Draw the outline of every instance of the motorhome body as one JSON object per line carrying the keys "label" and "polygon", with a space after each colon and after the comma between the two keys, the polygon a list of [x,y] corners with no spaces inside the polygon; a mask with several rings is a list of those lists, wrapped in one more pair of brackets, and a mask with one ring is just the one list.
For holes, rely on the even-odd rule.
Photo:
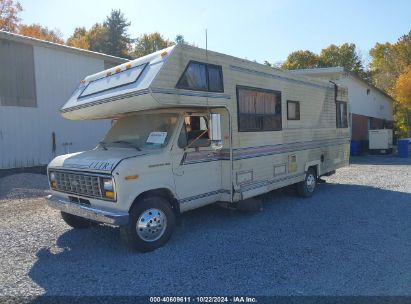
{"label": "motorhome body", "polygon": [[62,211],[63,218],[74,227],[87,226],[88,220],[120,225],[127,241],[135,248],[142,251],[152,250],[164,244],[170,236],[176,216],[182,212],[219,201],[231,204],[287,185],[296,184],[300,195],[310,196],[315,189],[316,179],[348,164],[349,152],[349,133],[347,119],[347,90],[330,83],[299,76],[242,59],[185,45],[177,45],[86,78],[61,110],[63,117],[70,119],[88,119],[113,118],[113,126],[101,143],[93,150],[58,157],[49,164],[48,171],[52,193],[48,204]]}

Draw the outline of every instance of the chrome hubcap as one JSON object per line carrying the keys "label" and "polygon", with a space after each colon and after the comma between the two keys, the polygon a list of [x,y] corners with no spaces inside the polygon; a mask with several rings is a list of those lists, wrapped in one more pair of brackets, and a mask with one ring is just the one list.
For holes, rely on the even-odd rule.
{"label": "chrome hubcap", "polygon": [[162,210],[157,209],[153,208],[154,209],[149,209],[143,212],[138,219],[136,225],[136,231],[139,237],[143,240],[147,242],[153,242],[161,238],[165,231],[167,224],[166,216]]}
{"label": "chrome hubcap", "polygon": [[311,174],[310,173],[307,177],[306,184],[307,184],[307,188],[309,192],[313,192],[315,188],[316,182],[315,176],[314,176]]}

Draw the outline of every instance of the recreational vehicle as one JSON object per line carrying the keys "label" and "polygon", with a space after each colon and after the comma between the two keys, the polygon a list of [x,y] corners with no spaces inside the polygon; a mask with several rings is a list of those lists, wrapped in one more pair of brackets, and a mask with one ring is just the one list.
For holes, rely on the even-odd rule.
{"label": "recreational vehicle", "polygon": [[186,45],[176,45],[85,78],[61,110],[62,117],[74,120],[112,119],[112,126],[103,139],[96,139],[96,148],[88,151],[58,156],[48,165],[48,176],[52,193],[48,198],[49,205],[59,210],[66,223],[75,228],[85,228],[97,222],[120,226],[121,234],[130,247],[140,251],[151,251],[165,244],[171,235],[180,213],[209,204],[220,202],[233,206],[240,202],[281,187],[295,184],[298,193],[304,197],[312,196],[320,176],[332,174],[336,169],[349,164],[349,135],[347,113],[347,90],[332,83],[300,76],[242,59]]}

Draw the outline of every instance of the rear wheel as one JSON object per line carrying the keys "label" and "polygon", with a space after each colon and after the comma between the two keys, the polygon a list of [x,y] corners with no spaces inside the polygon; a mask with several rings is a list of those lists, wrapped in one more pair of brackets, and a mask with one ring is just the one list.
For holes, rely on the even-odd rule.
{"label": "rear wheel", "polygon": [[317,178],[315,170],[313,168],[309,168],[306,174],[304,181],[299,182],[297,185],[297,192],[299,196],[304,197],[311,197],[316,189],[317,187]]}
{"label": "rear wheel", "polygon": [[130,212],[129,222],[128,225],[120,227],[121,234],[123,239],[131,249],[143,252],[153,251],[167,243],[171,236],[175,225],[175,215],[169,202],[165,198],[154,196],[150,197],[144,198],[135,203]]}
{"label": "rear wheel", "polygon": [[81,229],[89,228],[96,225],[96,223],[84,218],[74,215],[65,212],[61,212],[61,216],[65,223],[72,227],[72,228]]}

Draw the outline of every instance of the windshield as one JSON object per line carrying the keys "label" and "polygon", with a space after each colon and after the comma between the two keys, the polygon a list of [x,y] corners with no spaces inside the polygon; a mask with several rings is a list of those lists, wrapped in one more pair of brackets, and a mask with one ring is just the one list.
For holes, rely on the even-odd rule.
{"label": "windshield", "polygon": [[140,114],[121,118],[115,121],[113,125],[100,144],[103,148],[114,146],[119,147],[127,147],[134,148],[138,150],[145,149],[157,149],[166,146],[172,134],[178,119],[178,114],[163,113],[165,114]]}

